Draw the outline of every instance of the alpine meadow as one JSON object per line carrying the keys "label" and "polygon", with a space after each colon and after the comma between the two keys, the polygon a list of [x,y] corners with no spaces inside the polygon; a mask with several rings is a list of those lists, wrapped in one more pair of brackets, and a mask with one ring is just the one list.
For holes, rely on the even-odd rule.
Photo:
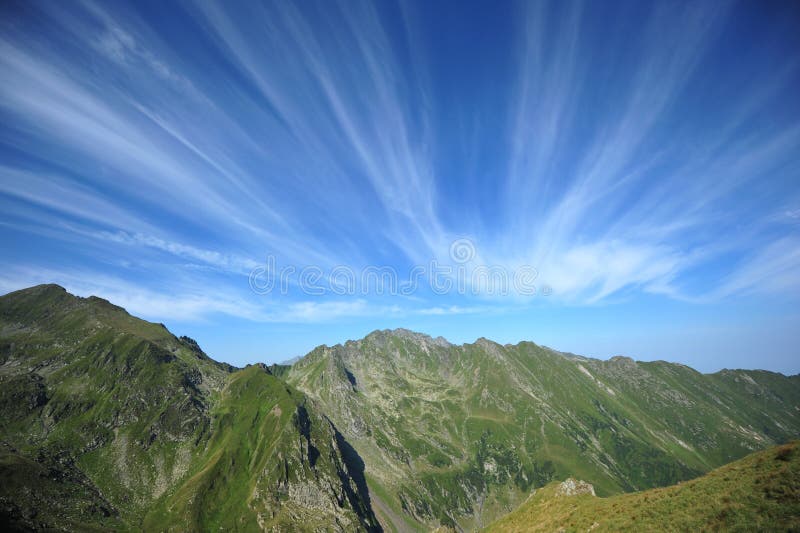
{"label": "alpine meadow", "polygon": [[441,0],[135,0],[5,0],[0,12],[0,530],[84,532],[373,532],[799,531],[800,525],[800,3],[792,0],[694,2],[683,0]]}

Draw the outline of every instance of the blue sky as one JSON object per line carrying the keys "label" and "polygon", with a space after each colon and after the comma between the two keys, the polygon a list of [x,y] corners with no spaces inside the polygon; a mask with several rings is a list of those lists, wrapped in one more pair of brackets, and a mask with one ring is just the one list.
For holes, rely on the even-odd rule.
{"label": "blue sky", "polygon": [[[0,292],[53,281],[80,295],[99,295],[197,340],[214,357],[236,364],[279,361],[382,328],[405,327],[467,343],[481,336],[504,342],[528,340],[588,356],[618,355],[683,362],[706,372],[732,366],[800,373],[800,10],[794,2],[344,2],[198,2],[23,2],[3,2],[0,27]],[[493,290],[473,276],[481,269],[507,277],[526,272],[529,290]],[[429,273],[435,264],[454,285],[442,291],[425,276],[414,287],[405,283],[417,268]],[[265,291],[266,278],[287,272],[287,286]],[[370,268],[398,280],[361,284]],[[352,290],[338,290],[349,274],[357,281]]]}

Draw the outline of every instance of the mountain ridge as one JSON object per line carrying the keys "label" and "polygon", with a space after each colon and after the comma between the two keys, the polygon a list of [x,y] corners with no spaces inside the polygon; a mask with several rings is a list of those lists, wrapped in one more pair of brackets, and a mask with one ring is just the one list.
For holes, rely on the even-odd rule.
{"label": "mountain ridge", "polygon": [[[210,359],[189,337],[176,338],[162,325],[143,321],[100,298],[78,298],[50,284],[0,296],[0,438],[4,446],[0,461],[0,520],[13,529],[59,528],[62,523],[82,524],[85,528],[171,530],[219,528],[229,529],[286,528],[298,523],[301,530],[373,530],[378,527],[362,484],[359,464],[341,436],[326,417],[314,410],[307,397],[259,365],[240,369]],[[65,494],[63,505],[38,506],[34,496],[39,489]],[[63,481],[62,485],[42,484],[39,472]],[[28,488],[22,492],[10,490],[19,485]]]}
{"label": "mountain ridge", "polygon": [[[513,348],[525,343],[530,343],[547,350],[565,356],[607,362],[626,360],[638,363],[667,363],[673,365],[678,365],[698,371],[688,364],[663,359],[647,360],[640,360],[628,355],[618,354],[606,358],[586,356],[556,349],[546,345],[538,344],[532,340],[522,340],[515,343],[501,343],[483,336],[476,338],[474,342],[454,343],[442,336],[437,336],[404,328],[383,328],[372,330],[360,339],[349,339],[333,345],[321,344],[313,348],[307,354],[291,357],[274,364],[291,366],[318,349],[345,345],[349,343],[358,342],[377,335],[386,335],[424,338],[432,342],[458,347],[462,347],[477,344],[481,341],[486,341],[507,348]],[[121,311],[133,318],[142,322],[147,322],[128,313],[126,309],[113,303],[106,299],[96,295],[91,295],[84,297],[71,294],[61,285],[54,283],[47,283],[4,293],[1,297],[36,289],[55,293],[68,295],[81,300],[93,301],[110,307],[117,311]],[[755,371],[768,372],[788,377],[800,376],[800,372],[793,374],[789,374],[774,370],[754,368],[731,368],[725,367],[713,372],[700,372],[704,375],[712,375],[728,371]],[[229,363],[214,360],[220,364],[239,368]],[[168,331],[167,327],[162,323],[146,323],[155,324]]]}
{"label": "mountain ridge", "polygon": [[[145,527],[162,531],[178,528],[279,529],[298,524],[310,530],[352,530],[420,531],[442,526],[463,530],[480,529],[516,508],[529,494],[555,480],[573,477],[591,482],[602,497],[671,484],[693,478],[751,452],[800,436],[800,377],[755,370],[724,370],[707,375],[677,363],[636,361],[619,355],[604,361],[561,352],[528,341],[502,345],[484,338],[460,345],[405,329],[377,330],[358,340],[319,346],[292,365],[250,365],[242,369],[212,360],[192,338],[174,336],[166,327],[139,319],[104,299],[74,297],[60,287],[48,284],[0,296],[0,478],[36,486],[37,472],[55,471],[66,484],[41,486],[43,491],[65,490],[60,512],[73,522],[94,524],[100,529]],[[33,500],[0,490],[0,515],[28,528],[53,523],[46,510],[32,516]]]}
{"label": "mountain ridge", "polygon": [[297,363],[319,349],[329,349],[339,346],[343,347],[350,343],[358,343],[377,336],[393,336],[403,338],[422,338],[432,343],[461,348],[467,346],[479,345],[481,341],[506,348],[516,348],[523,344],[531,344],[567,358],[572,358],[612,363],[661,363],[679,366],[690,369],[703,375],[713,375],[725,372],[745,371],[750,372],[766,372],[790,378],[800,377],[800,372],[793,374],[774,370],[755,368],[732,368],[724,367],[712,372],[701,372],[688,364],[664,359],[637,359],[629,355],[617,354],[607,358],[587,356],[561,350],[529,340],[521,340],[515,343],[503,343],[484,337],[479,337],[471,342],[455,343],[442,336],[434,336],[430,334],[399,327],[397,328],[384,328],[372,330],[360,339],[350,339],[331,345],[324,343],[316,346],[304,355],[290,358],[275,364],[290,366]]}
{"label": "mountain ridge", "polygon": [[[395,511],[410,516],[411,523],[394,525],[398,530],[430,527],[439,524],[470,528],[483,522],[482,501],[487,498],[507,511],[534,480],[543,481],[584,470],[605,494],[669,484],[693,477],[777,440],[797,434],[798,377],[767,371],[727,370],[704,375],[685,365],[659,361],[643,362],[619,356],[604,360],[566,354],[525,341],[505,346],[483,338],[463,345],[435,344],[431,336],[379,330],[357,341],[318,347],[287,370],[287,380],[322,403],[336,424],[363,454],[375,490],[396,494]],[[756,398],[768,412],[777,408],[788,414],[787,420],[762,415],[756,408],[738,414],[741,404],[753,403]],[[591,461],[568,464],[559,450],[566,446],[570,456],[596,456]],[[529,431],[525,439],[512,435],[537,418],[541,434]],[[574,387],[581,404],[578,412],[564,406],[575,405],[575,399],[553,388]],[[770,388],[780,388],[793,404],[782,407],[781,395],[769,395]],[[483,482],[488,467],[499,486],[493,488]],[[473,444],[485,438],[490,461]],[[631,472],[647,464],[651,473],[630,477]],[[424,419],[438,410],[438,421],[425,427]],[[461,503],[443,501],[454,494],[460,494]],[[513,481],[513,471],[522,471],[525,479]],[[464,409],[451,402],[462,397],[467,403]],[[750,396],[736,391],[740,381]],[[529,460],[541,447],[541,459]],[[512,462],[498,470],[498,465],[510,458]],[[444,427],[450,436],[440,437]],[[438,511],[432,504],[442,500]]]}

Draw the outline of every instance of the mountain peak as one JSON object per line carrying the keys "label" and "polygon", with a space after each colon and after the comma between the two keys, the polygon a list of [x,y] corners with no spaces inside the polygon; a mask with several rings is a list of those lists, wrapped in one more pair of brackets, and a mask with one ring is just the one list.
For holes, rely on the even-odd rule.
{"label": "mountain peak", "polygon": [[9,318],[13,317],[14,322],[51,334],[58,335],[70,333],[74,336],[78,331],[83,335],[93,334],[99,326],[118,332],[124,332],[151,341],[166,342],[173,347],[177,341],[163,324],[152,323],[132,316],[123,308],[97,296],[81,297],[68,292],[64,287],[56,284],[43,284],[12,292],[0,297],[0,315]]}
{"label": "mountain peak", "polygon": [[635,365],[635,360],[630,357],[621,355],[617,355],[610,358],[609,362],[617,364],[622,366],[626,366]]}
{"label": "mountain peak", "polygon": [[64,287],[56,284],[40,284],[7,293],[4,297],[17,298],[37,298],[69,294]]}
{"label": "mountain peak", "polygon": [[475,345],[488,346],[501,346],[500,344],[495,341],[492,340],[482,336],[477,339],[474,343]]}
{"label": "mountain peak", "polygon": [[30,317],[41,316],[39,317],[50,316],[54,309],[69,308],[78,303],[80,299],[69,293],[61,286],[54,284],[43,284],[7,293],[7,294],[0,296],[0,311],[7,314],[20,314]]}
{"label": "mountain peak", "polygon": [[570,477],[556,487],[556,496],[574,496],[588,494],[592,496],[596,496],[593,485],[582,480],[577,480]]}
{"label": "mountain peak", "polygon": [[62,293],[67,292],[64,287],[54,283],[47,284],[42,284],[31,287],[26,289],[22,289],[22,291],[38,291],[43,292],[47,291],[60,292]]}
{"label": "mountain peak", "polygon": [[376,340],[377,339],[384,339],[388,337],[393,337],[408,340],[419,343],[430,343],[444,347],[448,347],[452,344],[441,336],[435,338],[427,334],[417,332],[403,328],[390,329],[376,330],[368,334],[364,339]]}

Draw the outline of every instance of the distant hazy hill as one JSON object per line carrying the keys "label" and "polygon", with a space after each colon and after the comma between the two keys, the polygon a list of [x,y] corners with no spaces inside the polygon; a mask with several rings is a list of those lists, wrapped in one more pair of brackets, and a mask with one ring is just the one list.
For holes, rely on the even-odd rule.
{"label": "distant hazy hill", "polygon": [[747,454],[800,436],[800,377],[761,371],[725,371],[709,375],[666,362],[642,363],[623,358],[600,361],[557,352],[529,343],[502,346],[487,340],[460,346],[405,330],[374,332],[362,340],[316,349],[293,365],[253,366],[240,370],[211,360],[192,339],[175,337],[161,325],[142,321],[100,298],[76,298],[57,286],[47,284],[0,297],[0,524],[18,529],[144,529],[149,531],[290,530],[426,530],[443,524],[477,530],[516,508],[534,490],[568,477],[587,480],[601,497],[688,480]]}
{"label": "distant hazy hill", "polygon": [[605,498],[598,498],[588,494],[564,495],[560,483],[554,482],[539,490],[517,510],[489,527],[489,532],[578,531],[794,531],[800,530],[800,451],[796,442],[752,454],[743,459],[717,469],[702,477],[674,486]]}

